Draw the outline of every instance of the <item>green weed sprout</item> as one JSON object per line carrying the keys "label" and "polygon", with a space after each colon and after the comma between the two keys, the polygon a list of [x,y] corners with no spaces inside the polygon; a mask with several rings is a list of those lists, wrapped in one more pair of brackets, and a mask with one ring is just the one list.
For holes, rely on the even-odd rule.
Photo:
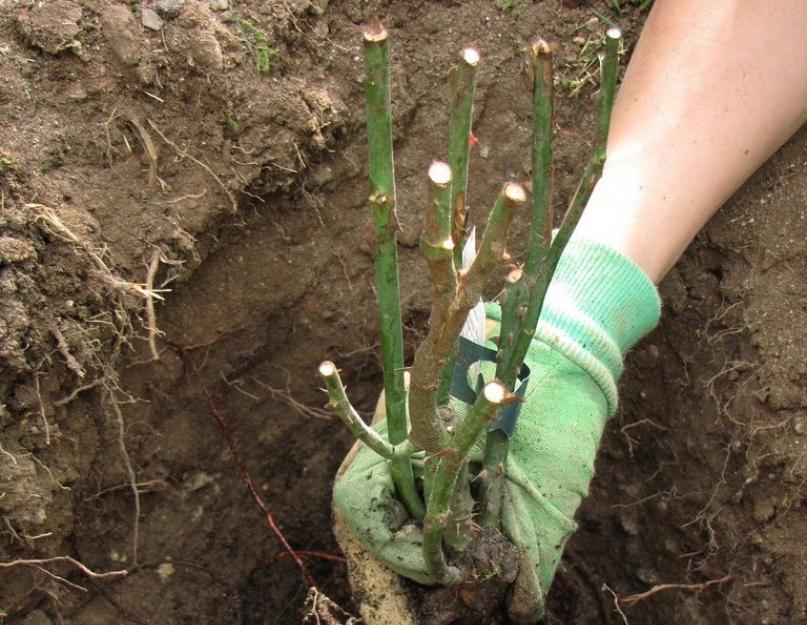
{"label": "green weed sprout", "polygon": [[[420,248],[429,268],[433,289],[433,300],[427,335],[415,352],[408,394],[404,386],[403,342],[398,273],[396,201],[391,123],[388,31],[377,19],[364,28],[370,192],[369,205],[374,231],[374,266],[379,315],[388,440],[364,423],[350,403],[335,364],[327,360],[318,367],[332,406],[356,438],[388,461],[398,495],[411,516],[423,525],[423,557],[433,577],[448,585],[463,582],[463,573],[449,563],[447,548],[460,552],[470,541],[473,524],[459,522],[471,509],[486,527],[499,529],[502,491],[509,441],[502,429],[487,431],[479,502],[471,500],[468,453],[504,407],[519,401],[515,392],[519,373],[533,335],[550,280],[602,170],[617,78],[620,31],[613,27],[607,31],[594,151],[554,238],[551,218],[552,184],[553,75],[551,46],[541,39],[529,49],[533,71],[532,210],[528,247],[523,267],[510,273],[502,299],[502,318],[495,378],[483,386],[466,415],[459,417],[448,404],[459,337],[471,309],[475,307],[493,274],[509,258],[506,253],[507,233],[515,213],[527,204],[527,192],[517,182],[504,182],[488,217],[475,258],[464,268],[461,254],[467,229],[466,195],[474,94],[479,54],[474,48],[465,48],[450,76],[452,101],[449,128],[448,162],[434,161],[427,172],[429,193]],[[425,450],[424,468],[429,489],[419,487],[413,472],[412,455]]]}

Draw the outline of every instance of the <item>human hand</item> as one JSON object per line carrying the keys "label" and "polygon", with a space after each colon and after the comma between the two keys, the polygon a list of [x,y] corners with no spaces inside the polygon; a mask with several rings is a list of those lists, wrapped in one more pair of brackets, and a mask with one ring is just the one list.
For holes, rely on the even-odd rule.
{"label": "human hand", "polygon": [[[660,307],[654,287],[636,266],[612,250],[583,242],[571,243],[553,280],[534,339],[525,360],[532,373],[507,461],[502,508],[502,530],[521,552],[519,574],[507,605],[511,616],[519,622],[535,622],[543,613],[543,600],[553,578],[566,541],[576,527],[572,516],[588,491],[598,444],[605,423],[616,407],[616,381],[622,369],[622,354],[657,323]],[[364,447],[337,477],[334,492],[335,508],[362,544],[381,562],[401,575],[424,584],[434,583],[425,565],[420,544],[422,534],[397,501],[386,461]],[[488,306],[488,317],[498,321],[498,307]],[[376,429],[385,435],[385,423],[381,420]],[[470,460],[480,460],[479,449]],[[491,336],[499,332],[495,324]]]}

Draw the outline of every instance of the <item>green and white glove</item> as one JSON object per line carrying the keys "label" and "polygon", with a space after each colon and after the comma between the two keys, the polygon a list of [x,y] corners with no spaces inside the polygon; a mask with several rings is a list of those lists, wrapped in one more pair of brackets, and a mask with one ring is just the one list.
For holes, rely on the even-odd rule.
{"label": "green and white glove", "polygon": [[[535,336],[525,359],[532,372],[508,456],[502,511],[503,531],[523,553],[518,576],[509,604],[510,616],[520,622],[533,622],[543,615],[543,601],[559,563],[567,539],[576,528],[573,515],[588,492],[599,441],[607,419],[614,414],[617,404],[617,382],[622,372],[624,354],[659,323],[660,302],[655,286],[641,269],[625,256],[600,244],[573,238],[564,252],[549,288]],[[338,475],[334,487],[334,505],[352,531],[375,557],[397,573],[424,584],[433,583],[422,556],[420,529],[406,521],[406,514],[397,499],[386,461],[364,446],[346,470]],[[486,305],[487,318],[500,321],[500,311],[497,305]],[[376,427],[385,435],[385,422]],[[482,458],[478,444],[475,459]]]}

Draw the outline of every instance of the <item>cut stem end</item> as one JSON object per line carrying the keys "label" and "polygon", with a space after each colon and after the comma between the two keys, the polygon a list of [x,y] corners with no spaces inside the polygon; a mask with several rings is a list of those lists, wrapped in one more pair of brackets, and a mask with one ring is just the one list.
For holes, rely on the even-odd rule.
{"label": "cut stem end", "polygon": [[500,383],[495,381],[486,385],[483,390],[485,398],[488,402],[498,405],[504,401],[506,394],[506,388]]}
{"label": "cut stem end", "polygon": [[330,361],[323,361],[319,366],[319,374],[323,377],[329,377],[333,376],[336,372],[336,367],[334,363]]}
{"label": "cut stem end", "polygon": [[441,187],[444,187],[451,183],[452,179],[452,174],[450,166],[444,162],[436,160],[429,166],[428,175],[431,182]]}
{"label": "cut stem end", "polygon": [[365,41],[372,43],[380,42],[386,40],[388,37],[388,32],[380,19],[375,18],[363,27],[363,34]]}
{"label": "cut stem end", "polygon": [[506,200],[513,204],[521,204],[525,202],[527,198],[526,193],[522,185],[514,182],[506,182],[503,187],[502,193],[505,199]]}
{"label": "cut stem end", "polygon": [[471,66],[475,66],[479,63],[480,59],[480,55],[477,49],[472,47],[467,47],[462,50],[461,55],[464,62]]}

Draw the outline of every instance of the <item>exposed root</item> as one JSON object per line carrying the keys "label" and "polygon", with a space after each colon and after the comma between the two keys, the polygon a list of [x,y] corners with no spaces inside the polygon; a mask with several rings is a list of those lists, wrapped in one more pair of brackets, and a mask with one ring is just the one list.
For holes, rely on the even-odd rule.
{"label": "exposed root", "polygon": [[[152,360],[157,361],[160,357],[156,342],[156,337],[160,333],[156,323],[156,316],[153,296],[146,296],[145,301],[146,325],[148,333],[148,343],[152,356]],[[162,254],[161,250],[155,247],[149,264],[145,282],[146,290],[153,293],[154,291],[154,282],[159,266]]]}
{"label": "exposed root", "polygon": [[140,495],[140,491],[137,484],[136,475],[131,462],[125,443],[125,422],[118,402],[113,392],[108,390],[108,398],[116,418],[118,429],[118,442],[124,466],[129,479],[129,485],[133,495],[134,503],[134,508],[132,528],[132,561],[133,567],[137,568],[138,564],[139,526],[139,521],[141,510]]}
{"label": "exposed root", "polygon": [[128,120],[137,131],[143,144],[147,156],[149,161],[149,171],[148,184],[151,188],[158,179],[158,152],[156,147],[153,142],[149,133],[136,117],[129,115]]}
{"label": "exposed root", "polygon": [[0,453],[9,458],[16,467],[18,465],[18,461],[16,457],[10,452],[4,448],[3,448],[1,444],[0,445]]}
{"label": "exposed root", "polygon": [[32,452],[28,451],[26,455],[32,459],[36,464],[46,472],[49,478],[53,484],[57,486],[60,490],[67,491],[71,491],[72,489],[58,481],[53,474],[50,468],[43,462]]}
{"label": "exposed root", "polygon": [[649,598],[656,594],[669,590],[686,590],[701,591],[711,586],[718,585],[728,582],[735,578],[731,575],[725,575],[725,576],[700,583],[671,583],[657,584],[645,592],[633,594],[622,598],[606,584],[603,583],[601,590],[610,594],[613,600],[614,611],[621,617],[624,625],[630,625],[626,615],[622,609],[622,606],[633,606]]}
{"label": "exposed root", "polygon": [[100,377],[87,384],[77,387],[70,393],[66,396],[52,402],[54,406],[59,407],[65,406],[77,398],[78,395],[83,392],[104,384],[106,377]]}
{"label": "exposed root", "polygon": [[81,379],[85,378],[86,373],[84,369],[78,361],[72,354],[65,338],[59,328],[55,326],[51,328],[51,332],[56,341],[58,350],[65,360],[67,366],[75,375]]}
{"label": "exposed root", "polygon": [[217,174],[206,164],[183,150],[175,143],[166,137],[156,124],[148,119],[147,122],[161,138],[166,143],[176,151],[181,157],[189,159],[204,169],[218,184],[231,202],[231,211],[234,215],[238,210],[237,200],[233,194],[224,184]]}
{"label": "exposed root", "polygon": [[[162,492],[168,489],[168,484],[165,480],[159,479],[153,479],[135,483],[140,494],[151,492]],[[132,485],[128,482],[102,489],[97,492],[82,499],[82,502],[89,502],[100,498],[104,495],[124,489],[131,489]]]}
{"label": "exposed root", "polygon": [[699,591],[711,586],[725,583],[735,578],[731,575],[727,575],[701,583],[668,583],[655,585],[647,591],[635,594],[619,599],[620,602],[625,605],[634,605],[660,592],[676,589],[683,590],[692,590]]}
{"label": "exposed root", "polygon": [[76,568],[87,577],[93,580],[116,579],[127,575],[129,571],[123,570],[118,570],[101,573],[93,571],[79,561],[69,556],[57,556],[55,557],[40,559],[18,559],[7,562],[0,562],[0,569],[8,569],[20,566],[30,567],[39,570],[56,581],[83,592],[87,592],[86,588],[77,584],[73,583],[45,568],[48,565],[62,563],[66,563],[71,565]]}
{"label": "exposed root", "polygon": [[300,402],[291,395],[289,385],[284,389],[274,388],[263,382],[254,376],[250,376],[250,379],[267,391],[273,399],[281,401],[291,407],[299,414],[308,417],[330,420],[332,419],[332,413],[327,410],[315,407],[308,406]]}
{"label": "exposed root", "polygon": [[[319,551],[303,550],[299,550],[295,552],[301,557],[317,559],[334,562],[342,564],[346,563],[346,558],[342,556]],[[274,556],[266,561],[267,564],[271,564],[288,556],[288,551],[282,550]]]}
{"label": "exposed root", "polygon": [[205,398],[211,413],[218,425],[223,435],[246,487],[252,498],[263,514],[264,519],[270,530],[299,569],[304,580],[310,589],[315,589],[314,581],[301,558],[291,546],[285,536],[277,525],[271,512],[256,488],[252,477],[235,443],[235,439],[224,414],[216,405],[209,390],[202,381],[199,369],[193,360],[183,349],[179,351],[191,371],[197,384]]}
{"label": "exposed root", "polygon": [[336,604],[328,597],[315,587],[310,588],[306,597],[304,606],[303,625],[359,625],[361,620],[351,615]]}
{"label": "exposed root", "polygon": [[625,425],[620,430],[626,441],[628,448],[629,457],[633,458],[634,449],[638,442],[638,441],[627,433],[629,430],[642,425],[648,425],[660,431],[668,431],[668,428],[665,427],[648,418],[645,418]]}
{"label": "exposed root", "polygon": [[626,615],[621,608],[618,595],[605,583],[603,583],[602,588],[603,591],[608,592],[612,596],[613,600],[614,611],[620,616],[624,624],[625,625],[630,625]]}
{"label": "exposed root", "polygon": [[44,404],[41,393],[38,373],[35,373],[33,377],[33,383],[34,389],[37,399],[40,416],[43,423],[43,427],[45,435],[45,444],[50,445],[51,440],[50,433],[50,429],[45,410]]}
{"label": "exposed root", "polygon": [[26,208],[33,210],[38,214],[37,219],[46,223],[54,230],[56,235],[82,249],[90,258],[96,266],[102,280],[115,290],[143,297],[153,297],[162,300],[161,290],[149,290],[143,285],[126,281],[116,276],[105,263],[100,254],[93,250],[65,225],[53,208],[40,204],[27,204]]}

